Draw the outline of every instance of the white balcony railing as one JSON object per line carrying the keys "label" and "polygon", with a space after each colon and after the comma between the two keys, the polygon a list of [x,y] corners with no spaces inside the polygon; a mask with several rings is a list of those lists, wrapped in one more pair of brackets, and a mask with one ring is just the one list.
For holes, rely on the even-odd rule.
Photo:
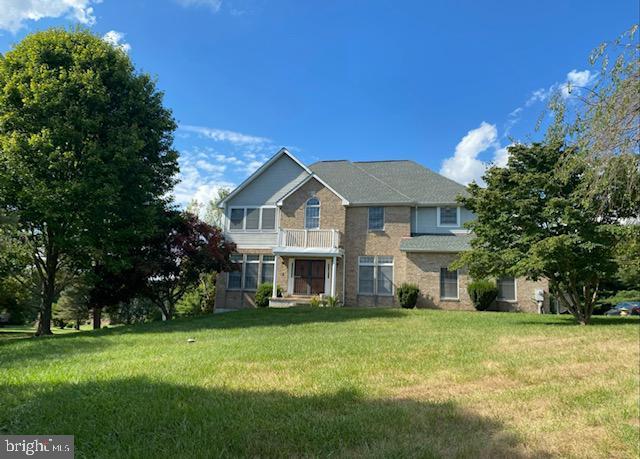
{"label": "white balcony railing", "polygon": [[280,229],[278,235],[277,246],[282,247],[313,248],[331,248],[335,249],[339,248],[340,242],[340,231],[333,229],[326,230],[312,229]]}

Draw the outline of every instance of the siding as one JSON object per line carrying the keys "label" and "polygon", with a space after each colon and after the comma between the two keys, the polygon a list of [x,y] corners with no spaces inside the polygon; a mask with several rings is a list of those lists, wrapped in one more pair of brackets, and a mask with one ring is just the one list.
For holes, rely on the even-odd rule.
{"label": "siding", "polygon": [[416,209],[412,207],[411,214],[411,233],[428,233],[432,234],[443,233],[448,233],[452,230],[460,229],[464,229],[464,223],[475,218],[472,212],[465,208],[460,209],[460,220],[461,225],[458,227],[437,227],[437,207],[417,207],[417,222],[416,219]]}
{"label": "siding", "polygon": [[276,246],[277,240],[277,232],[231,232],[227,231],[225,234],[226,238],[236,243],[240,247],[246,248],[255,247],[263,248]]}
{"label": "siding", "polygon": [[275,205],[278,199],[288,192],[292,188],[306,177],[308,173],[286,155],[283,155],[275,162],[235,196],[227,202],[227,208],[237,206],[246,206]]}

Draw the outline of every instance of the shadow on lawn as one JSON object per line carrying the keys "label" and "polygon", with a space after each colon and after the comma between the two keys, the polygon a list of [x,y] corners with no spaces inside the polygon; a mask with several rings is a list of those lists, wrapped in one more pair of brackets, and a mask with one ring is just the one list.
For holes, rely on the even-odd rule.
{"label": "shadow on lawn", "polygon": [[43,390],[42,386],[17,386],[9,388],[12,401],[0,414],[0,433],[44,432],[51,434],[74,434],[78,457],[258,457],[323,456],[426,457],[549,457],[542,451],[533,450],[513,434],[505,431],[501,423],[466,411],[451,403],[422,402],[403,399],[369,400],[355,391],[341,391],[330,395],[298,396],[278,391],[244,391],[186,386],[157,382],[142,377],[109,381],[54,385]]}
{"label": "shadow on lawn", "polygon": [[366,308],[324,308],[294,307],[296,308],[276,309],[271,308],[257,309],[248,309],[202,317],[177,319],[165,322],[155,322],[133,327],[120,327],[104,331],[112,334],[174,332],[196,331],[206,329],[230,329],[260,327],[286,327],[314,323],[337,323],[358,320],[382,318],[384,319],[405,317],[407,315],[398,309]]}

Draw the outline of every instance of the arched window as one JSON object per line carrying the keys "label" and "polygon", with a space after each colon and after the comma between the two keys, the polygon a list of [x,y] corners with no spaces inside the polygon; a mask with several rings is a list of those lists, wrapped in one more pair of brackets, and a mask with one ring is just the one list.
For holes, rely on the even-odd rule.
{"label": "arched window", "polygon": [[319,229],[320,225],[320,203],[319,199],[315,197],[310,197],[307,201],[305,205],[305,229]]}

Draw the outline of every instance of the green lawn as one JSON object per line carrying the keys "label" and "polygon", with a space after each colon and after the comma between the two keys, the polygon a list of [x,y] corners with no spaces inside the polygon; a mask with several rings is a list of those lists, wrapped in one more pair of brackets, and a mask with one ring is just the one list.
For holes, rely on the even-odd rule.
{"label": "green lawn", "polygon": [[[6,339],[25,338],[34,335],[36,331],[36,327],[33,325],[9,325],[0,327],[0,342]],[[61,329],[57,327],[52,327],[52,331],[55,335],[73,333],[78,332],[73,328],[67,328]],[[90,330],[92,329],[92,325],[81,325],[81,331]]]}
{"label": "green lawn", "polygon": [[196,319],[62,335],[50,338],[0,341],[0,433],[45,434],[75,434],[78,457],[263,457],[267,456],[398,457],[638,457],[639,422],[640,322],[633,318],[596,318],[590,327],[574,326],[570,318],[522,314],[362,309],[269,309],[242,311]]}

